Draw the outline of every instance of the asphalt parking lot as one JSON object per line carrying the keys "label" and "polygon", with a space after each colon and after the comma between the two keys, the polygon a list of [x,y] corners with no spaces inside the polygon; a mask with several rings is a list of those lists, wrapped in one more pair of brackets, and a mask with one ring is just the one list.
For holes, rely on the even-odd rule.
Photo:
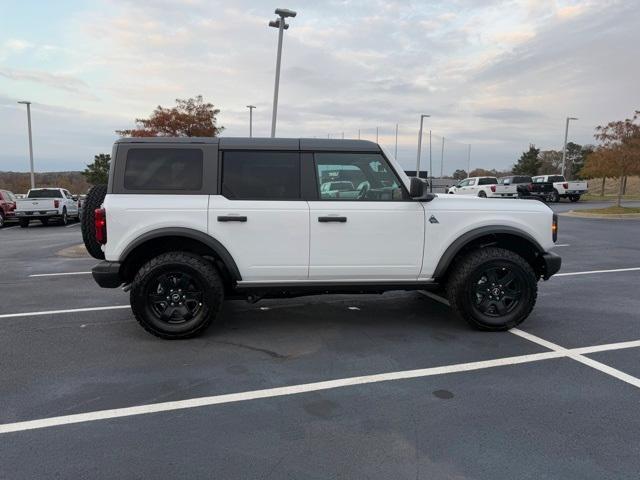
{"label": "asphalt parking lot", "polygon": [[[253,305],[240,301],[226,302],[221,322],[197,339],[167,342],[145,333],[131,316],[125,292],[98,288],[87,273],[96,261],[67,249],[81,242],[78,225],[0,229],[0,340],[0,479],[60,478],[412,478],[580,478],[639,478],[640,454],[640,221],[579,219],[561,216],[557,251],[563,258],[562,274],[541,284],[537,307],[520,329],[502,333],[477,332],[453,316],[443,302],[416,292],[365,296],[333,296],[264,301]],[[559,212],[598,205],[561,203],[552,207]]]}

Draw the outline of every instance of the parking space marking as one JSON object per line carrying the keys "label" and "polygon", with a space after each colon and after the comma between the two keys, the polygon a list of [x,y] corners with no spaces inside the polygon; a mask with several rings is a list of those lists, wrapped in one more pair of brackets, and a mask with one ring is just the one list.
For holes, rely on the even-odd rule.
{"label": "parking space marking", "polygon": [[6,231],[12,229],[18,228],[19,226],[18,224],[17,226],[5,227],[0,231]]}
{"label": "parking space marking", "polygon": [[69,225],[66,225],[65,228],[69,228],[77,226],[81,225],[80,224],[80,222],[75,222],[77,223],[73,223]]}
{"label": "parking space marking", "polygon": [[571,245],[569,244],[558,244],[554,245],[554,247],[567,247]]}
{"label": "parking space marking", "polygon": [[120,305],[118,306],[92,307],[86,308],[69,309],[61,310],[44,311],[30,312],[16,313],[10,314],[0,314],[0,319],[8,318],[25,317],[34,316],[51,315],[67,313],[76,313],[81,312],[100,311],[120,309],[131,309],[130,305]]}
{"label": "parking space marking", "polygon": [[610,273],[621,272],[636,271],[640,271],[640,267],[633,267],[629,268],[614,269],[602,270],[597,270],[577,272],[557,273],[551,278],[565,276],[588,275],[591,274]]}
{"label": "parking space marking", "polygon": [[[640,389],[640,379],[632,376],[619,370],[592,359],[585,356],[573,349],[567,349],[529,333],[513,327],[509,332],[535,343],[560,353],[564,353],[565,356],[581,363],[632,385]],[[605,351],[602,345],[600,351]]]}
{"label": "parking space marking", "polygon": [[83,275],[90,274],[93,272],[87,271],[81,271],[79,272],[73,272],[55,273],[33,274],[29,275],[30,278],[41,277],[61,276],[72,275]]}
{"label": "parking space marking", "polygon": [[502,366],[521,364],[563,357],[566,353],[557,351],[546,352],[482,361],[412,370],[401,371],[346,378],[303,384],[204,397],[176,401],[97,411],[4,424],[0,424],[0,434],[86,422],[193,408],[267,398],[286,396],[351,386],[425,377],[453,373],[472,371]]}

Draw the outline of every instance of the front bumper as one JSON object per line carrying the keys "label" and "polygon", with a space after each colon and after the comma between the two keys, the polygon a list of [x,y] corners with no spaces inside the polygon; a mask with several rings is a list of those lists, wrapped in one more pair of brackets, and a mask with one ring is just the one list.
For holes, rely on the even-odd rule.
{"label": "front bumper", "polygon": [[551,276],[555,274],[560,270],[562,261],[560,256],[554,253],[550,252],[542,253],[542,265],[543,269],[542,276],[544,280],[548,280]]}
{"label": "front bumper", "polygon": [[120,276],[120,270],[121,264],[118,262],[102,261],[93,267],[92,272],[92,276],[98,285],[103,288],[118,288],[123,282]]}

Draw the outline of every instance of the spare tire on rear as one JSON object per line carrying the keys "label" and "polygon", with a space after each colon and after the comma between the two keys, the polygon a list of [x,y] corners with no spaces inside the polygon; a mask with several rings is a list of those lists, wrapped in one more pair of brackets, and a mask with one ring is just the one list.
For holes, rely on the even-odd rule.
{"label": "spare tire on rear", "polygon": [[97,259],[104,259],[105,257],[100,244],[96,239],[95,228],[95,210],[101,207],[107,192],[107,185],[99,184],[90,189],[83,204],[83,211],[81,225],[82,237],[86,248],[90,255]]}

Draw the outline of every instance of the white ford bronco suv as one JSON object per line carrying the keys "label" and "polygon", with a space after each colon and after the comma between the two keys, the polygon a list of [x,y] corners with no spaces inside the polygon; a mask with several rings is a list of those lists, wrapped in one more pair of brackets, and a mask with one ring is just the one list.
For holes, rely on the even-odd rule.
{"label": "white ford bronco suv", "polygon": [[557,218],[545,204],[523,200],[497,200],[425,193],[422,180],[406,177],[400,167],[388,158],[376,143],[357,140],[227,138],[124,138],[115,142],[108,185],[94,187],[86,197],[82,228],[86,247],[95,258],[105,259],[93,268],[93,277],[100,286],[110,288],[126,286],[135,317],[146,330],[162,338],[173,339],[198,335],[217,318],[224,299],[258,299],[332,293],[380,293],[392,290],[433,290],[446,294],[454,311],[475,327],[487,330],[505,330],[521,323],[530,313],[536,301],[538,279],[547,279],[560,269],[561,258],[550,252],[557,237]]}

